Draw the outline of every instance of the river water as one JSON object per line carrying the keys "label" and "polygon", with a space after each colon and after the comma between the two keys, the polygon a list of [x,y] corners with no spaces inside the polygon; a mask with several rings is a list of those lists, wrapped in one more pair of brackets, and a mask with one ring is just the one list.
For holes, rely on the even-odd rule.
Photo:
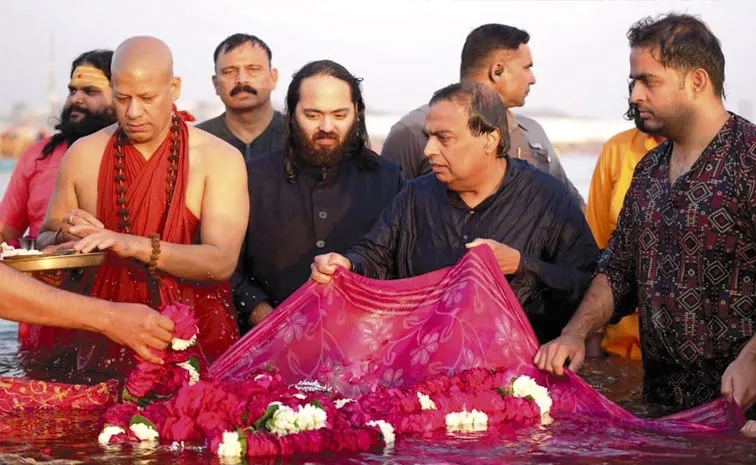
{"label": "river water", "polygon": [[[625,430],[596,424],[583,420],[562,420],[547,427],[532,427],[503,434],[499,431],[464,436],[440,434],[430,438],[407,438],[398,442],[394,451],[386,454],[362,454],[346,456],[321,456],[253,461],[248,463],[281,464],[389,464],[393,465],[426,464],[523,464],[528,463],[551,464],[658,464],[679,463],[712,464],[756,464],[756,439],[747,439],[737,434],[713,437],[701,436],[676,436]],[[171,463],[202,464],[220,464],[219,460],[201,450],[191,449],[178,450],[167,446],[156,449],[127,447],[103,448],[97,445],[97,413],[72,414],[49,413],[0,417],[0,463],[28,464],[41,462],[56,463],[160,464]],[[639,363],[609,358],[588,361],[579,374],[608,397],[636,415],[645,416],[650,413],[641,398],[642,371]],[[11,376],[20,374],[15,359],[17,324],[0,320],[0,375]],[[569,155],[562,158],[565,171],[586,199],[596,158],[592,155]],[[4,191],[10,176],[10,172],[0,170],[0,196]]]}

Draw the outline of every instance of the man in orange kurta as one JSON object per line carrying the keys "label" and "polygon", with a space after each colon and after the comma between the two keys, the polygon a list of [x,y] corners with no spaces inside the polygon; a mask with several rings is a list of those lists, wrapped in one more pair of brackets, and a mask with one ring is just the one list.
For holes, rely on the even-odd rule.
{"label": "man in orange kurta", "polygon": [[[171,51],[163,42],[151,37],[134,37],[122,43],[114,54],[112,69],[114,98],[119,124],[82,139],[71,147],[62,165],[57,187],[39,240],[42,244],[74,241],[72,247],[81,252],[108,250],[112,252],[97,273],[91,294],[107,300],[159,304],[182,302],[195,307],[200,327],[198,340],[200,348],[209,359],[215,359],[239,337],[228,281],[236,265],[248,217],[247,179],[243,159],[233,147],[205,132],[188,127],[173,105],[180,93],[180,79],[173,75]],[[87,382],[126,374],[133,364],[133,358],[123,348],[95,334],[81,332],[75,341],[76,369]]]}
{"label": "man in orange kurta", "polygon": [[[664,139],[652,136],[634,128],[615,135],[604,144],[592,178],[586,212],[587,220],[598,245],[602,249],[606,248],[612,233],[616,228],[618,217],[623,205],[625,195],[630,186],[635,168],[646,153],[657,146]],[[641,359],[638,318],[635,313],[623,318],[617,325],[608,325],[602,344],[602,350],[635,360]]]}

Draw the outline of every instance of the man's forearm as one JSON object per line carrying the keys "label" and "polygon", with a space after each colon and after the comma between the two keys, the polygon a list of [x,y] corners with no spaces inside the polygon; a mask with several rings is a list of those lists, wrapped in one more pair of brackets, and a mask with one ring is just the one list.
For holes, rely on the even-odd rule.
{"label": "man's forearm", "polygon": [[[235,269],[239,254],[238,250],[227,253],[219,247],[206,244],[183,245],[161,241],[157,266],[159,270],[180,278],[199,281],[225,281],[229,280]],[[138,244],[137,249],[132,255],[135,259],[149,264],[153,251],[151,238],[146,237],[136,237]]]}
{"label": "man's forearm", "polygon": [[611,287],[606,275],[602,274],[598,274],[593,280],[585,296],[576,313],[562,331],[562,335],[570,335],[577,336],[584,339],[591,333],[600,328],[610,320],[614,311],[614,299]]}
{"label": "man's forearm", "polygon": [[42,283],[30,277],[16,271],[4,265],[0,265],[0,287],[3,297],[0,301],[0,318],[25,323],[96,331],[105,326],[105,320],[111,316],[111,303],[60,290]]}
{"label": "man's forearm", "polygon": [[739,356],[748,356],[756,360],[756,335],[754,335],[744,347],[740,350]]}

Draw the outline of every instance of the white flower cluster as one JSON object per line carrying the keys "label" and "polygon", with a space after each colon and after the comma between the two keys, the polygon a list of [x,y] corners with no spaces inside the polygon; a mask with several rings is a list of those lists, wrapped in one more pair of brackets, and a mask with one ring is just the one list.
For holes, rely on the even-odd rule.
{"label": "white flower cluster", "polygon": [[369,426],[374,426],[378,427],[381,431],[383,437],[387,447],[393,445],[395,441],[395,437],[394,430],[393,426],[389,423],[380,419],[375,421],[370,421],[366,423]]}
{"label": "white flower cluster", "polygon": [[297,433],[303,431],[320,429],[326,426],[327,415],[325,410],[311,404],[300,406],[295,410],[290,407],[279,404],[279,408],[274,413],[272,417],[268,420],[266,425],[270,432],[279,436]]}
{"label": "white flower cluster", "polygon": [[183,351],[195,345],[197,341],[197,333],[195,332],[191,339],[187,340],[176,338],[172,338],[171,343],[171,349],[178,351]]}
{"label": "white flower cluster", "polygon": [[341,409],[342,408],[347,404],[351,402],[354,402],[354,400],[349,398],[341,398],[343,399],[338,399],[334,401],[334,403],[337,409]]}
{"label": "white flower cluster", "polygon": [[511,387],[511,392],[514,397],[524,398],[528,398],[535,402],[538,406],[542,416],[543,416],[549,413],[552,405],[552,401],[547,388],[538,384],[533,378],[523,375],[514,380]]}
{"label": "white flower cluster", "polygon": [[112,437],[121,434],[125,433],[124,429],[120,427],[111,425],[106,425],[98,436],[98,441],[100,444],[107,445],[109,444]]}
{"label": "white flower cluster", "polygon": [[196,384],[200,378],[200,374],[191,363],[189,360],[185,362],[176,364],[180,367],[188,371],[189,373],[189,379],[188,383],[190,386]]}
{"label": "white flower cluster", "polygon": [[155,429],[144,423],[133,422],[130,426],[130,429],[134,434],[140,441],[159,441],[159,433]]}
{"label": "white flower cluster", "polygon": [[427,395],[417,391],[417,396],[419,400],[421,406],[421,410],[436,410],[437,408],[435,404],[431,398]]}
{"label": "white flower cluster", "polygon": [[239,434],[235,431],[225,431],[222,436],[222,441],[219,446],[218,451],[218,456],[223,457],[241,457],[243,450],[243,448]]}
{"label": "white flower cluster", "polygon": [[466,411],[456,412],[447,414],[445,418],[448,432],[463,431],[468,432],[485,431],[488,427],[488,417],[486,413],[474,409],[470,412]]}

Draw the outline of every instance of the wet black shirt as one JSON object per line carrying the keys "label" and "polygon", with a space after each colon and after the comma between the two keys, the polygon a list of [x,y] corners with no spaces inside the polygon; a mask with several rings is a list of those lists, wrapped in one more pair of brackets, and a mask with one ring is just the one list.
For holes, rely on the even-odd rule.
{"label": "wet black shirt", "polygon": [[287,181],[283,165],[283,150],[257,157],[247,164],[250,199],[250,218],[238,270],[232,281],[237,308],[245,321],[256,304],[264,299],[277,306],[310,278],[310,264],[316,255],[331,252],[342,253],[369,231],[385,207],[389,204],[404,185],[404,178],[398,165],[379,157],[380,165],[372,171],[361,168],[356,160],[351,158],[327,170],[311,167],[302,167],[295,183]]}
{"label": "wet black shirt", "polygon": [[477,238],[492,239],[521,251],[521,264],[518,272],[507,277],[542,343],[557,337],[578,306],[589,284],[599,253],[597,245],[581,211],[565,186],[553,177],[534,168],[522,160],[510,159],[504,181],[499,189],[475,208],[469,208],[455,192],[449,190],[431,173],[410,182],[386,210],[370,232],[345,254],[352,262],[354,271],[370,277],[383,279],[411,277],[453,265],[466,253],[465,244]]}

